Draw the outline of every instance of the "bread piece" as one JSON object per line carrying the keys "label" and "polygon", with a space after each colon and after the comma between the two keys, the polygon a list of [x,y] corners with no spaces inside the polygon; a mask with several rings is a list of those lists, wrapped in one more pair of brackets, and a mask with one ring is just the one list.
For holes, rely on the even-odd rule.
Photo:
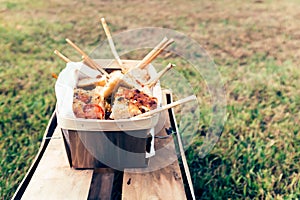
{"label": "bread piece", "polygon": [[136,68],[131,70],[127,73],[129,74],[137,80],[137,82],[140,82],[138,83],[143,84],[147,82],[148,80],[149,82],[150,76],[147,69],[144,69]]}
{"label": "bread piece", "polygon": [[107,77],[103,76],[100,78],[84,78],[79,80],[77,84],[78,89],[79,88],[83,88],[97,86],[104,86],[106,83],[106,78]]}
{"label": "bread piece", "polygon": [[116,70],[118,71],[115,71],[110,74],[110,78],[108,82],[106,84],[103,89],[103,97],[106,98],[112,94],[112,93],[118,89],[120,80],[122,79],[123,75],[121,72],[122,71]]}

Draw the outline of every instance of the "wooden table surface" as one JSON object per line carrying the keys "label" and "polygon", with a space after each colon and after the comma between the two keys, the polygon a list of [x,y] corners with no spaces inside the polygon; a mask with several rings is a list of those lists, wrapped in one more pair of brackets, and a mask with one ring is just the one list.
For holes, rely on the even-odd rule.
{"label": "wooden table surface", "polygon": [[[38,199],[106,199],[140,200],[177,199],[175,200],[187,199],[184,187],[183,178],[177,158],[174,142],[172,136],[165,139],[155,139],[155,143],[156,155],[150,159],[149,168],[127,169],[122,172],[107,168],[83,170],[78,170],[70,168],[65,149],[60,129],[56,127],[51,139],[44,150],[40,152],[40,160],[37,159],[27,175],[24,179],[14,197],[14,199],[29,199],[31,200]],[[168,112],[165,113],[166,118],[164,126],[158,135],[163,136],[167,135],[165,128],[170,128],[170,121]]]}

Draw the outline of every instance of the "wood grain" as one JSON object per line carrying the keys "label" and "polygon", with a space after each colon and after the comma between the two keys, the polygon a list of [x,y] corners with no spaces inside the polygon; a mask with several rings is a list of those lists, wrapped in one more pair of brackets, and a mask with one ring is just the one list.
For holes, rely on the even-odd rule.
{"label": "wood grain", "polygon": [[79,169],[95,168],[106,167],[106,165],[113,168],[122,169],[126,167],[146,167],[147,159],[145,159],[146,149],[146,144],[149,130],[124,131],[74,131],[68,130],[68,136],[70,143],[68,147],[69,156],[72,167]]}
{"label": "wood grain", "polygon": [[[21,198],[29,183],[31,179],[34,174],[36,169],[40,162],[47,148],[50,141],[51,140],[46,139],[41,142],[41,145],[39,150],[32,164],[21,183],[18,187],[16,192],[12,198],[13,200],[17,199],[21,199]],[[57,126],[57,119],[56,114],[57,113],[53,112],[46,129],[43,138],[45,138],[52,137],[53,133],[54,133]]]}
{"label": "wood grain", "polygon": [[51,139],[51,140],[26,190],[23,195],[22,199],[36,200],[45,199],[87,199],[93,172],[92,170],[77,170],[70,168],[67,158],[65,150],[63,146],[63,142],[61,133],[60,129],[56,129],[53,137],[58,137],[61,139]]}
{"label": "wood grain", "polygon": [[[155,143],[156,155],[150,159],[149,167],[145,168],[141,168],[125,169],[124,173],[110,169],[80,170],[76,170],[70,167],[63,142],[63,138],[60,129],[56,128],[56,130],[52,136],[53,137],[50,141],[22,197],[22,199],[101,199],[115,199],[132,200],[175,199],[177,200],[186,199],[182,176],[178,162],[174,144],[172,136],[165,139],[155,139]],[[168,136],[165,129],[171,126],[167,112],[163,112],[156,130],[159,136]],[[124,146],[126,150],[133,150],[130,146]]]}
{"label": "wood grain", "polygon": [[[155,142],[156,155],[150,159],[149,167],[144,169],[125,169],[123,178],[122,197],[123,200],[154,200],[163,199],[161,200],[170,199],[182,200],[186,199],[186,196],[183,183],[182,176],[178,162],[174,143],[172,137],[165,139],[156,139]],[[167,135],[165,128],[169,128],[169,118],[166,112],[162,113],[167,119],[164,128],[156,135],[163,136]]]}
{"label": "wood grain", "polygon": [[111,199],[111,196],[114,178],[114,170],[107,168],[103,168],[105,169],[98,169],[94,170],[93,176],[88,197],[88,200],[95,200],[99,199],[103,200],[107,200]]}

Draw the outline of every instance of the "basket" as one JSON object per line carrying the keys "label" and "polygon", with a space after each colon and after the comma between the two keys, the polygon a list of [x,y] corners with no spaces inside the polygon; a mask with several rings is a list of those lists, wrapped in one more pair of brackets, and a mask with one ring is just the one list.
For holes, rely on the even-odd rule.
{"label": "basket", "polygon": [[120,169],[127,168],[138,168],[147,167],[149,159],[146,156],[146,152],[149,152],[150,143],[152,138],[150,132],[157,123],[160,116],[157,115],[152,117],[133,121],[131,120],[87,120],[81,119],[77,120],[58,117],[63,134],[64,142],[70,166],[76,168],[93,168],[108,167]]}
{"label": "basket", "polygon": [[[153,141],[155,127],[158,123],[159,119],[159,114],[150,117],[138,119],[106,120],[71,118],[62,117],[57,110],[58,124],[62,131],[65,148],[70,166],[77,169],[86,169],[108,167],[117,169],[132,168],[143,168],[148,166],[149,159],[146,155],[150,149],[152,139]],[[114,69],[117,67],[109,60],[96,60],[99,64],[110,63],[110,69]],[[159,87],[153,95],[159,99],[161,99],[161,91]],[[149,71],[150,77],[156,74],[155,69],[150,64]],[[139,61],[125,61],[124,63],[129,65],[137,63]]]}

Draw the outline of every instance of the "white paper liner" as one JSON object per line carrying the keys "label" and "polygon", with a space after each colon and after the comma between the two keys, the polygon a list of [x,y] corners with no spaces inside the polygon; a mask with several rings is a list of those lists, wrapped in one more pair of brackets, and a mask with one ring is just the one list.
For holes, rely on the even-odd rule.
{"label": "white paper liner", "polygon": [[94,78],[100,74],[97,70],[94,70],[80,62],[69,62],[66,66],[60,73],[56,82],[55,87],[55,91],[57,102],[57,112],[58,110],[60,116],[64,117],[68,117],[75,118],[75,116],[72,109],[73,101],[74,88],[75,88],[79,78],[91,77]]}
{"label": "white paper liner", "polygon": [[150,152],[148,152],[150,153],[146,152],[146,156],[144,157],[149,158],[155,155],[154,142],[155,136],[154,138],[155,134],[155,130],[153,127],[150,131],[150,133],[152,137],[150,148]]}

